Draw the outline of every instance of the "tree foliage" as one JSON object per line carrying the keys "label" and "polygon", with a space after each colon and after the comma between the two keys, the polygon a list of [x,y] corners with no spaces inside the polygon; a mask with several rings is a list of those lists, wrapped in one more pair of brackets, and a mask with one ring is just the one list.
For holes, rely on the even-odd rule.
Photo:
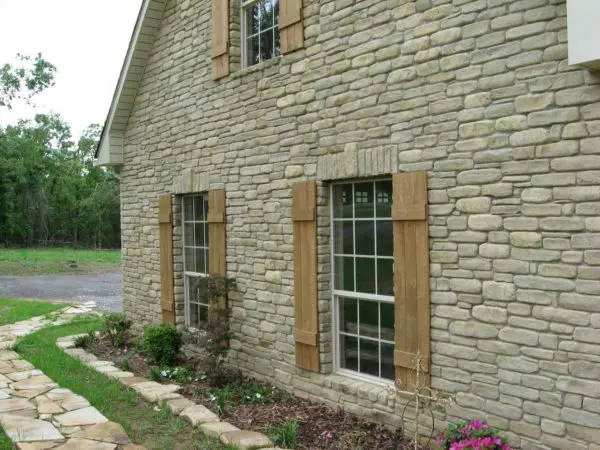
{"label": "tree foliage", "polygon": [[0,106],[11,108],[13,100],[18,99],[22,99],[29,101],[31,97],[39,93],[48,87],[54,85],[54,75],[57,68],[48,62],[39,54],[33,58],[30,56],[17,54],[17,64],[11,64],[7,63],[0,67]]}
{"label": "tree foliage", "polygon": [[119,181],[112,172],[93,166],[94,152],[102,130],[99,125],[91,125],[76,143],[72,139],[70,128],[58,115],[47,115],[39,114],[31,121],[22,121],[13,126],[0,127],[0,245],[38,246],[58,245],[86,246],[100,248],[120,246],[119,203]]}

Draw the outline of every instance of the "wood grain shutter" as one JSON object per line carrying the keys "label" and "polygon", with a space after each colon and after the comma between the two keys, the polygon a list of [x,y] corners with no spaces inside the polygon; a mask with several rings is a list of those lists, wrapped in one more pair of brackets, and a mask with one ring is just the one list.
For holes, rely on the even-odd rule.
{"label": "wood grain shutter", "polygon": [[159,223],[160,269],[161,291],[161,304],[163,323],[175,324],[174,291],[174,283],[173,242],[172,205],[172,198],[171,194],[159,195]]}
{"label": "wood grain shutter", "polygon": [[303,23],[303,9],[302,0],[280,0],[280,16],[279,20],[280,36],[280,53],[285,54],[303,48],[304,44]]}
{"label": "wood grain shutter", "polygon": [[[208,192],[208,239],[209,243],[208,258],[208,273],[227,276],[226,263],[226,228],[225,205],[225,190],[212,190]],[[226,308],[226,299],[224,298],[219,301],[219,308]]]}
{"label": "wood grain shutter", "polygon": [[394,364],[396,368],[396,377],[406,382],[411,378],[416,354],[420,351],[425,372],[422,376],[421,381],[429,384],[430,348],[430,310],[429,287],[429,260],[427,186],[427,172],[412,172],[393,174],[393,200],[392,211],[394,243],[395,316],[395,343]]}
{"label": "wood grain shutter", "polygon": [[215,80],[229,75],[229,0],[212,0],[212,76]]}
{"label": "wood grain shutter", "polygon": [[319,371],[318,321],[317,284],[316,222],[316,181],[303,181],[294,183],[292,190],[292,211],[294,242],[294,274],[296,363],[297,367],[316,372]]}

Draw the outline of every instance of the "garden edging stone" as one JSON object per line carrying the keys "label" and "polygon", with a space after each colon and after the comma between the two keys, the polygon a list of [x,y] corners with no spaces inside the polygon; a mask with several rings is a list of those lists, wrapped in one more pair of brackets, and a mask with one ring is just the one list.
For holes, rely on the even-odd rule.
{"label": "garden edging stone", "polygon": [[241,450],[246,449],[261,449],[276,448],[267,436],[258,432],[241,430],[228,422],[220,421],[219,417],[203,405],[196,403],[176,393],[182,388],[176,384],[161,384],[122,370],[118,368],[110,361],[100,361],[93,355],[82,349],[75,349],[75,339],[80,335],[64,336],[57,340],[57,346],[71,356],[84,362],[89,367],[106,376],[115,378],[120,382],[133,389],[146,400],[151,403],[156,403],[160,408],[168,407],[173,414],[182,417],[192,425],[199,428],[206,436],[220,439],[223,444],[232,444]]}

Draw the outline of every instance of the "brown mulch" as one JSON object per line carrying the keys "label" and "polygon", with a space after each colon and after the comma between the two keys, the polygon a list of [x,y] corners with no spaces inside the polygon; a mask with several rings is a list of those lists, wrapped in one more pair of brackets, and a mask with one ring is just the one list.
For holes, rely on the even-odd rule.
{"label": "brown mulch", "polygon": [[[237,404],[228,407],[223,419],[242,429],[264,432],[271,426],[284,424],[288,419],[294,419],[298,422],[297,449],[308,450],[335,450],[358,449],[371,450],[414,449],[408,440],[402,440],[394,447],[394,433],[384,426],[362,420],[352,414],[291,395],[288,399],[276,403],[256,404]],[[106,340],[100,340],[89,350],[102,360],[111,360],[119,366],[131,347],[127,344],[123,350],[114,346]],[[198,395],[198,391],[207,391],[211,388],[205,381],[194,381],[184,385],[180,393],[186,397],[200,403],[216,412],[216,405],[205,397]],[[137,375],[149,378],[152,364],[144,354],[129,352],[130,370]],[[201,373],[201,363],[194,359],[181,358],[176,365],[193,365]],[[174,382],[165,379],[165,383]]]}

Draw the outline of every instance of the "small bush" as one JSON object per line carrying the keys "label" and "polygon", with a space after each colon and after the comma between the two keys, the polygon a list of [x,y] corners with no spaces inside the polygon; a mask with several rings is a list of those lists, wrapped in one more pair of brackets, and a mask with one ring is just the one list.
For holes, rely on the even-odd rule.
{"label": "small bush", "polygon": [[95,340],[95,336],[93,332],[87,333],[89,334],[79,336],[75,339],[74,343],[75,347],[80,348],[87,350],[93,346]]}
{"label": "small bush", "polygon": [[121,362],[121,368],[125,371],[130,371],[132,370],[132,366],[131,361],[129,358],[124,358]]}
{"label": "small bush", "polygon": [[161,366],[167,367],[172,365],[182,345],[182,333],[172,325],[168,324],[163,324],[147,327],[144,333],[143,344],[144,349],[155,362]]}
{"label": "small bush", "polygon": [[124,314],[120,313],[111,313],[104,316],[104,318],[100,332],[103,338],[108,338],[114,346],[122,347],[125,343],[125,334],[131,326],[131,322],[125,318]]}
{"label": "small bush", "polygon": [[298,422],[294,419],[288,419],[283,424],[269,427],[267,430],[267,434],[271,437],[275,445],[284,448],[295,449],[297,444]]}
{"label": "small bush", "polygon": [[511,448],[503,437],[499,436],[499,431],[480,420],[474,420],[470,422],[460,421],[456,424],[450,424],[447,429],[438,436],[436,442],[444,450],[455,450],[475,448],[482,450],[511,450]]}
{"label": "small bush", "polygon": [[151,366],[149,375],[151,380],[157,382],[161,382],[163,379],[162,372],[160,368],[156,366]]}

